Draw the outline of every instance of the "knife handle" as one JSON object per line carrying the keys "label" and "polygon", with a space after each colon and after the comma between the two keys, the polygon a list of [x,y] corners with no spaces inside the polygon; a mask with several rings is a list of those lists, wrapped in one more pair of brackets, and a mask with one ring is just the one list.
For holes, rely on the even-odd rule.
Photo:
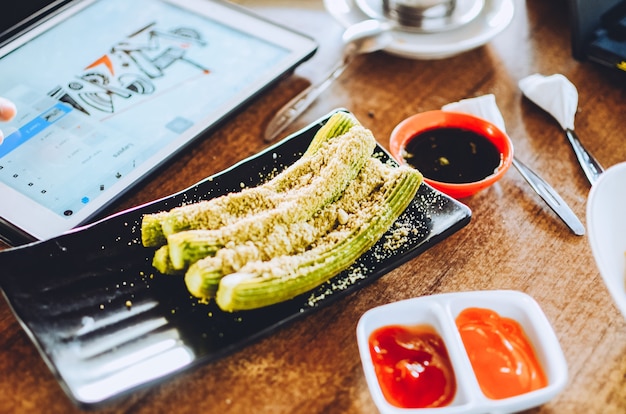
{"label": "knife handle", "polygon": [[282,132],[310,106],[343,72],[351,59],[345,58],[336,66],[317,84],[312,84],[293,98],[278,111],[268,124],[265,132],[264,139],[268,142],[274,141],[281,132]]}
{"label": "knife handle", "polygon": [[565,131],[566,135],[583,170],[589,182],[593,185],[597,180],[604,170],[597,160],[585,149],[573,129],[566,128]]}
{"label": "knife handle", "polygon": [[555,190],[543,179],[528,167],[514,157],[513,164],[519,172],[535,191],[562,220],[570,229],[575,234],[581,236],[585,234],[585,229],[582,223],[571,209]]}

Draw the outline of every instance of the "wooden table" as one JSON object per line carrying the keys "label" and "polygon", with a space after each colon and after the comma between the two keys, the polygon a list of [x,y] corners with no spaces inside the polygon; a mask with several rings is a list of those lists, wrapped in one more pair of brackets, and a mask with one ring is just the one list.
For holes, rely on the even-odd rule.
{"label": "wooden table", "polygon": [[[537,196],[513,168],[497,185],[464,201],[474,213],[470,224],[449,238],[355,294],[290,325],[232,355],[105,406],[100,412],[156,413],[241,412],[272,413],[369,413],[377,411],[368,391],[358,355],[355,330],[358,319],[369,308],[398,300],[437,293],[492,289],[513,289],[528,293],[536,299],[550,320],[563,348],[569,368],[569,381],[563,392],[547,404],[530,412],[555,413],[625,412],[626,403],[626,323],[613,304],[597,270],[586,237],[574,236]],[[519,158],[541,173],[555,187],[583,221],[589,187],[557,122],[523,97],[517,86],[518,80],[533,73],[563,73],[578,87],[580,98],[575,127],[582,141],[606,168],[626,159],[624,136],[626,130],[624,77],[587,62],[572,59],[565,1],[517,0],[514,21],[504,32],[484,47],[447,59],[427,61],[399,58],[381,52],[357,58],[344,74],[289,131],[294,131],[337,107],[349,108],[386,148],[390,131],[400,120],[417,112],[438,108],[448,102],[489,93],[495,94]],[[119,211],[176,192],[269,146],[261,137],[266,124],[279,107],[329,68],[338,55],[341,27],[326,14],[320,1],[239,1],[249,7],[317,37],[322,47],[313,59],[250,104],[226,124],[182,154],[164,170],[115,205],[109,212]],[[80,411],[68,399],[4,301],[0,301],[0,412],[72,413]]]}

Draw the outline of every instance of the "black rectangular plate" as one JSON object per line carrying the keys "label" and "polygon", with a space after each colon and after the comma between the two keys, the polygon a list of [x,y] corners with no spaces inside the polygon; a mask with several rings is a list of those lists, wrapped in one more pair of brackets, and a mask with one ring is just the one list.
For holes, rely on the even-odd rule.
{"label": "black rectangular plate", "polygon": [[[399,239],[393,229],[349,269],[337,275],[319,288],[283,303],[252,311],[225,313],[213,304],[200,304],[188,294],[182,277],[159,275],[151,266],[153,250],[142,247],[140,239],[140,223],[143,215],[239,190],[244,186],[254,186],[297,160],[307,148],[314,134],[338,109],[302,130],[260,153],[175,195],[124,212],[56,238],[0,252],[1,288],[14,313],[67,394],[76,405],[87,408],[98,405],[191,367],[218,359],[274,332],[285,324],[301,318],[354,292],[416,256],[466,225],[472,216],[469,208],[423,184],[414,200],[398,220],[409,232]],[[376,155],[392,163],[391,156],[379,146]],[[391,249],[385,246],[387,236],[394,236],[395,247]]]}

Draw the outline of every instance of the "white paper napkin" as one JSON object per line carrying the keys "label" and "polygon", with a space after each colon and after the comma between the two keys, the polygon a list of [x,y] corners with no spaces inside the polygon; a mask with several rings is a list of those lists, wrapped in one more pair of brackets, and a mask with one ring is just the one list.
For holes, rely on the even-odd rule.
{"label": "white paper napkin", "polygon": [[574,120],[578,105],[578,93],[576,87],[564,76],[560,74],[545,76],[538,74],[534,74],[519,80],[519,86],[525,96],[554,117],[560,124],[564,130],[574,130]]}
{"label": "white paper napkin", "polygon": [[487,120],[497,126],[501,131],[506,133],[505,122],[496,102],[495,95],[491,94],[487,94],[478,97],[465,99],[447,104],[442,107],[442,110],[447,111],[464,112]]}

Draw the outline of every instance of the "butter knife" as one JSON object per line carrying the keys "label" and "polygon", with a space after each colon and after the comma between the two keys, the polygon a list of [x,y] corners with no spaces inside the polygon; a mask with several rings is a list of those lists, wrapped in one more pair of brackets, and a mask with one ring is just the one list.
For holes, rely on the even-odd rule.
{"label": "butter knife", "polygon": [[[513,163],[514,166],[531,187],[570,229],[575,234],[581,236],[585,234],[585,229],[582,223],[571,209],[554,188],[518,159],[514,156]],[[506,130],[503,117],[497,105],[494,94],[487,94],[479,97],[465,99],[445,105],[441,109],[453,111],[465,112],[488,120],[505,132]]]}
{"label": "butter knife", "polygon": [[571,209],[555,190],[537,174],[520,161],[514,157],[513,164],[522,176],[535,191],[546,203],[563,221],[570,229],[575,234],[581,236],[585,234],[585,229],[582,223]]}
{"label": "butter knife", "polygon": [[392,24],[374,19],[369,19],[354,24],[346,29],[342,36],[344,46],[340,60],[319,83],[311,85],[293,98],[279,110],[268,124],[265,131],[264,138],[268,142],[274,140],[279,134],[305,111],[344,71],[356,55],[377,51],[385,48],[393,39],[390,32],[393,28]]}

